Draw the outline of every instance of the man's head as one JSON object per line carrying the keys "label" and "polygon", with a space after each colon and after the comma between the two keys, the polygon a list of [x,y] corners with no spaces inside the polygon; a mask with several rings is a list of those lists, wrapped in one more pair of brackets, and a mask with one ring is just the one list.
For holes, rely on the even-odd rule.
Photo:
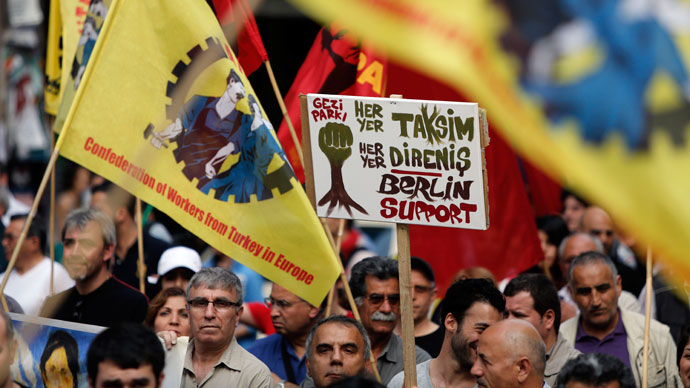
{"label": "man's head", "polygon": [[133,222],[134,218],[136,202],[135,197],[125,190],[109,181],[106,181],[92,188],[91,207],[95,208],[103,212],[112,219],[115,225],[120,225],[129,222]]}
{"label": "man's head", "polygon": [[523,319],[531,323],[537,330],[545,342],[555,341],[557,336],[561,318],[560,301],[555,286],[549,278],[542,274],[523,274],[511,280],[503,291],[506,298],[506,308],[509,314],[510,318]]}
{"label": "man's head", "polygon": [[447,290],[442,306],[442,317],[445,328],[444,347],[450,345],[454,356],[464,370],[469,370],[474,362],[476,355],[476,345],[479,338],[486,328],[502,319],[505,309],[505,302],[502,294],[490,283],[483,279],[466,279],[455,283]]}
{"label": "man's head", "polygon": [[334,382],[344,378],[361,374],[364,370],[370,357],[371,347],[369,339],[364,328],[359,322],[347,317],[335,315],[318,322],[312,329],[306,341],[306,365],[308,375],[312,377],[316,388],[324,388]]}
{"label": "man's head", "polygon": [[[46,233],[43,220],[35,217],[28,230],[24,241],[19,251],[17,260],[21,262],[22,260],[40,255],[42,256],[44,251],[46,238]],[[9,259],[12,255],[26,222],[28,215],[24,214],[18,214],[11,217],[10,222],[5,230],[2,242],[6,257]]]}
{"label": "man's head", "polygon": [[189,282],[193,275],[201,269],[201,259],[199,254],[193,249],[182,246],[177,246],[166,249],[162,254],[158,263],[158,281],[163,289],[175,287],[186,289]]}
{"label": "man's head", "polygon": [[587,233],[578,232],[570,235],[562,240],[558,250],[558,262],[563,276],[567,276],[571,262],[573,261],[575,257],[585,252],[592,251],[603,252],[603,246],[599,240]]}
{"label": "man's head", "polygon": [[317,321],[321,315],[321,309],[310,304],[293,293],[278,284],[273,283],[270,297],[266,298],[266,302],[270,309],[270,314],[275,330],[279,333],[289,338],[293,338],[306,336]]}
{"label": "man's head", "polygon": [[576,232],[581,230],[582,217],[587,204],[583,199],[570,191],[564,190],[561,195],[561,201],[563,205],[563,212],[562,214],[570,232]]}
{"label": "man's head", "polygon": [[371,257],[361,261],[353,267],[349,283],[364,326],[370,337],[379,336],[390,336],[394,330],[400,307],[400,296],[398,282],[398,265],[397,261],[384,257]]}
{"label": "man's head", "polygon": [[5,386],[10,379],[10,365],[13,363],[17,345],[17,343],[14,337],[14,332],[12,322],[9,314],[2,309],[0,309],[0,315],[3,317],[0,320],[0,386]]}
{"label": "man's head", "polygon": [[78,282],[86,280],[108,270],[108,264],[113,257],[116,238],[114,226],[111,219],[104,213],[92,208],[87,209],[78,209],[71,212],[66,217],[62,233],[63,241],[63,257],[64,265],[71,277]]}
{"label": "man's head", "polygon": [[156,334],[150,329],[140,324],[130,323],[119,323],[100,333],[92,342],[87,353],[87,369],[90,388],[106,388],[127,386],[131,387],[154,388],[160,387],[163,379],[163,371],[165,360],[165,352]]}
{"label": "man's head", "polygon": [[568,282],[571,295],[580,310],[581,318],[585,329],[604,330],[611,329],[616,325],[618,315],[617,310],[618,300],[621,290],[621,280],[613,263],[608,256],[598,252],[586,252],[573,259],[568,275]]}
{"label": "man's head", "polygon": [[192,277],[187,288],[187,297],[192,335],[197,344],[215,346],[229,346],[232,340],[241,315],[243,311],[242,303],[243,299],[242,286],[238,277],[229,270],[218,267],[203,268]]}
{"label": "man's head", "polygon": [[555,388],[635,388],[636,386],[634,378],[630,368],[617,358],[608,354],[594,353],[583,354],[573,359],[567,361],[559,373],[557,382]]}
{"label": "man's head", "polygon": [[412,295],[413,318],[415,323],[423,321],[428,315],[430,309],[436,297],[437,293],[434,274],[430,265],[422,259],[417,257],[411,257],[411,271]]}
{"label": "man's head", "polygon": [[489,388],[530,387],[540,388],[543,386],[543,377],[545,366],[545,345],[536,329],[528,322],[523,320],[507,319],[490,326],[480,337],[477,348],[477,358],[470,372],[476,377],[478,387]]}
{"label": "man's head", "polygon": [[50,335],[42,353],[39,366],[43,383],[46,388],[70,387],[78,388],[79,366],[79,355],[77,342],[70,334],[62,330],[57,330]]}
{"label": "man's head", "polygon": [[613,221],[607,213],[601,208],[594,206],[590,206],[585,211],[582,219],[583,231],[590,234],[598,239],[603,244],[604,252],[610,252],[612,246],[615,238],[614,227]]}

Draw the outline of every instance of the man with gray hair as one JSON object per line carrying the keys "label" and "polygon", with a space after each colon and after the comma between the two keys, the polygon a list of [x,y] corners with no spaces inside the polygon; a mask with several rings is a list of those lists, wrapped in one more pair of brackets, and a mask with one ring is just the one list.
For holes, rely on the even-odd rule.
{"label": "man with gray hair", "polygon": [[371,346],[364,327],[354,319],[344,316],[334,315],[320,321],[312,328],[306,342],[306,361],[308,377],[301,385],[302,388],[311,387],[324,388],[340,380],[345,378],[364,374],[371,354]]}
{"label": "man with gray hair", "polygon": [[559,375],[557,385],[553,388],[599,388],[608,387],[629,388],[636,388],[635,381],[630,369],[623,364],[620,360],[615,357],[606,354],[598,353],[591,353],[589,354],[581,355],[576,358],[569,360],[563,367]]}
{"label": "man with gray hair", "polygon": [[69,213],[66,218],[62,233],[63,241],[63,261],[69,275],[75,282],[75,286],[46,300],[39,314],[44,317],[108,327],[119,322],[142,322],[146,316],[148,305],[146,297],[137,290],[113,277],[110,270],[114,252],[116,238],[114,224],[107,215],[97,209],[78,209]]}
{"label": "man with gray hair", "polygon": [[[583,353],[605,353],[616,357],[632,370],[637,386],[641,386],[645,316],[618,307],[618,301],[621,290],[621,280],[615,265],[608,256],[598,252],[585,252],[574,259],[569,268],[568,281],[570,291],[581,314],[561,324],[561,334],[570,344]],[[676,363],[676,347],[667,326],[652,320],[650,327],[650,343],[648,368],[649,386],[681,386]]]}
{"label": "man with gray hair", "polygon": [[506,319],[490,326],[480,335],[477,347],[477,356],[470,373],[475,376],[478,387],[487,388],[548,388],[548,384],[544,380],[544,373],[546,358],[545,346],[538,332],[529,322],[519,319]]}
{"label": "man with gray hair", "polygon": [[241,282],[235,274],[225,268],[214,267],[202,269],[193,276],[187,287],[187,306],[192,334],[185,355],[182,374],[182,388],[249,387],[272,387],[274,384],[268,367],[240,346],[235,338],[234,333],[243,310],[243,296]]}
{"label": "man with gray hair", "polygon": [[[398,265],[397,261],[384,257],[371,257],[361,261],[353,267],[349,283],[363,324],[371,342],[372,351],[377,362],[377,367],[383,384],[388,384],[393,377],[404,369],[403,363],[402,340],[393,333],[400,310],[400,296],[398,278]],[[431,359],[428,353],[416,346],[416,362],[420,363]]]}

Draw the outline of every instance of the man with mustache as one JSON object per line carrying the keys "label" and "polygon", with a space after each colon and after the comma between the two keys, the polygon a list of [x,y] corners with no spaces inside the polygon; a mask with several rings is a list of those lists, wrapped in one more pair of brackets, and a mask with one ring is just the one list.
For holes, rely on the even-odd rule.
{"label": "man with mustache", "polygon": [[68,214],[62,231],[63,241],[63,262],[70,276],[75,282],[75,286],[61,293],[47,299],[42,308],[40,315],[44,317],[101,326],[110,326],[119,322],[142,322],[146,315],[148,304],[146,297],[137,290],[113,277],[110,270],[116,238],[113,222],[105,213],[95,209],[77,209]]}
{"label": "man with mustache", "polygon": [[[397,261],[384,257],[372,257],[363,260],[355,265],[352,270],[349,282],[363,325],[366,330],[371,342],[372,353],[377,361],[377,366],[382,382],[386,384],[398,373],[404,369],[403,363],[402,340],[393,333],[400,310],[400,296],[398,278],[398,265]],[[421,363],[431,358],[427,352],[416,346],[416,362]]]}
{"label": "man with mustache", "polygon": [[[608,256],[598,252],[585,252],[576,257],[569,266],[568,279],[570,292],[581,314],[563,323],[560,330],[564,338],[578,350],[584,353],[602,353],[611,355],[621,360],[624,364],[632,369],[637,386],[641,386],[645,316],[618,307],[618,300],[621,293],[621,279],[614,264]],[[676,362],[676,347],[667,326],[652,319],[650,329],[650,344],[648,370],[648,386],[681,386]]]}
{"label": "man with mustache", "polygon": [[306,376],[306,362],[305,355],[307,351],[306,344],[307,338],[311,330],[323,314],[319,307],[313,306],[293,293],[279,285],[274,283],[270,295],[265,301],[270,310],[271,319],[277,333],[257,341],[248,350],[267,365],[273,374],[276,383],[290,383],[300,385]]}
{"label": "man with mustache", "polygon": [[[443,343],[438,357],[431,360],[417,365],[417,387],[422,388],[449,387],[470,388],[475,385],[475,379],[470,372],[476,357],[475,350],[480,335],[490,326],[503,319],[506,304],[502,294],[490,283],[484,279],[466,279],[454,283],[447,291],[442,306],[442,314],[445,330]],[[404,371],[394,377],[387,386],[390,388],[402,388],[404,379]]]}

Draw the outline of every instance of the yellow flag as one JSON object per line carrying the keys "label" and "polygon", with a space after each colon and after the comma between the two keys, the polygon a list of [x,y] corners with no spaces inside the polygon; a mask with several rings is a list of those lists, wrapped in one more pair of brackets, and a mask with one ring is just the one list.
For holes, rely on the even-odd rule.
{"label": "yellow flag", "polygon": [[211,10],[204,2],[183,0],[149,1],[128,1],[114,0],[110,7],[76,94],[57,145],[62,155],[106,177],[167,214],[211,245],[315,305],[321,302],[339,274],[339,265],[316,216],[292,171],[248,80],[240,68]]}
{"label": "yellow flag", "polygon": [[556,1],[426,0],[292,0],[323,22],[336,19],[356,34],[398,60],[445,81],[486,108],[494,124],[524,156],[608,210],[624,228],[638,235],[641,242],[650,244],[679,278],[690,279],[690,265],[687,259],[690,211],[690,150],[687,136],[690,129],[690,30],[686,27],[690,8],[687,2],[668,1],[663,8],[627,1]]}
{"label": "yellow flag", "polygon": [[64,90],[62,87],[65,83],[71,69],[71,65],[82,30],[91,0],[51,0],[50,5],[46,58],[46,65],[45,108],[46,112],[52,115],[57,115]]}

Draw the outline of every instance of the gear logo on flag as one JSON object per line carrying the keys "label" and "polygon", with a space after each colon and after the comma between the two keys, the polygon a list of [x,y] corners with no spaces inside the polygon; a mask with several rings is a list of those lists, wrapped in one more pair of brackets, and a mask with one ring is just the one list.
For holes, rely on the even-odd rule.
{"label": "gear logo on flag", "polygon": [[[258,202],[273,198],[272,188],[277,188],[282,195],[293,188],[290,178],[294,175],[281,148],[273,137],[271,124],[263,115],[256,97],[246,91],[243,81],[234,68],[229,70],[225,89],[219,96],[193,95],[185,101],[186,97],[204,70],[220,60],[230,59],[227,50],[217,39],[207,38],[205,49],[197,45],[187,52],[188,63],[180,59],[171,73],[178,81],[168,83],[165,94],[172,100],[166,107],[166,118],[172,122],[159,132],[150,123],[144,131],[144,136],[157,149],[168,148],[170,144],[176,144],[176,148],[172,151],[178,164],[183,164],[182,172],[189,181],[195,183],[199,190],[221,201],[229,201],[231,196],[235,203],[249,203],[253,194]],[[269,173],[269,167],[273,164],[276,154],[281,164]],[[226,161],[234,154],[238,159],[230,167]]]}

